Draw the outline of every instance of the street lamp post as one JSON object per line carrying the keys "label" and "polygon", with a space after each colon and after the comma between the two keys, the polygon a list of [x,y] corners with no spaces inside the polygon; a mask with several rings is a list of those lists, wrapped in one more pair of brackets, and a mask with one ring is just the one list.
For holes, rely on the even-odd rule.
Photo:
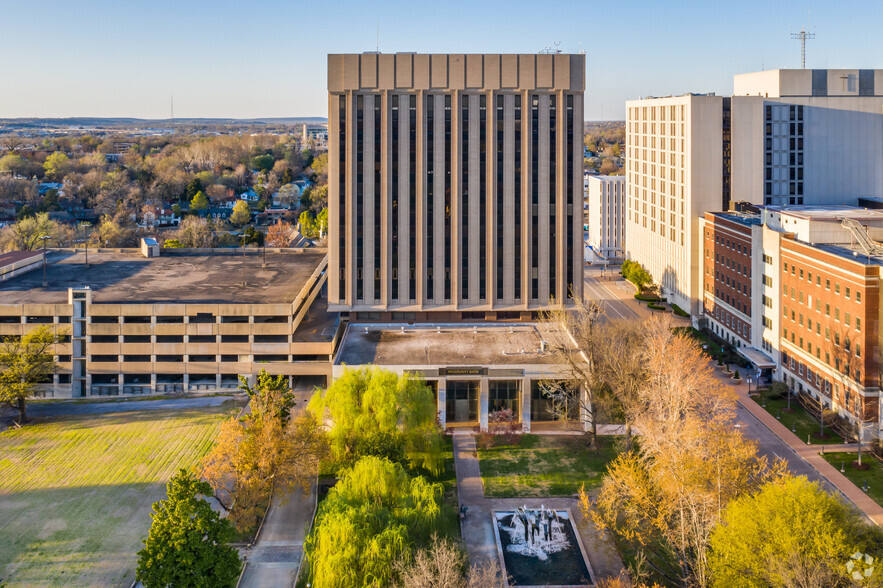
{"label": "street lamp post", "polygon": [[43,258],[43,284],[42,284],[44,288],[48,287],[48,284],[46,276],[46,265],[47,267],[46,258],[46,242],[52,237],[45,235],[43,235],[38,238],[42,240]]}
{"label": "street lamp post", "polygon": [[87,222],[83,222],[79,224],[83,229],[84,235],[84,239],[83,239],[85,251],[85,261],[86,269],[89,270],[88,253],[88,230],[90,226],[91,228],[91,223]]}

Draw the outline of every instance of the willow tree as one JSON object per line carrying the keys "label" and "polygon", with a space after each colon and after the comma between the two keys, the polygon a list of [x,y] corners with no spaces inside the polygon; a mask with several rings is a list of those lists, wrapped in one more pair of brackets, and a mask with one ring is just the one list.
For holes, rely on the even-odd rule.
{"label": "willow tree", "polygon": [[422,379],[407,374],[400,376],[390,371],[377,368],[367,368],[359,370],[348,369],[325,390],[315,393],[307,408],[319,421],[329,424],[328,435],[333,459],[343,463],[351,463],[363,456],[374,455],[405,464],[412,469],[422,468],[436,476],[442,468],[441,434],[437,421],[437,405],[432,391]]}
{"label": "willow tree", "polygon": [[305,542],[311,585],[317,588],[331,587],[340,588],[389,585],[394,579],[396,562],[410,559],[413,548],[427,544],[440,523],[442,507],[442,485],[428,482],[423,476],[410,477],[401,465],[384,458],[368,456],[361,459],[350,469],[344,469],[338,482],[321,503],[313,528]]}

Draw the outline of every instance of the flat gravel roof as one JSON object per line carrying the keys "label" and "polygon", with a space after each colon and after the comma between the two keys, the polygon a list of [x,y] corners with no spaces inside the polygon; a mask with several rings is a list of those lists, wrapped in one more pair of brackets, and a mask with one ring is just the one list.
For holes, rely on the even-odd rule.
{"label": "flat gravel roof", "polygon": [[335,363],[351,365],[456,365],[485,365],[560,364],[549,352],[540,352],[543,331],[546,327],[540,324],[485,324],[453,324],[439,325],[440,333],[435,325],[404,325],[404,332],[399,325],[380,325],[352,324],[348,326]]}
{"label": "flat gravel roof", "polygon": [[[47,287],[43,289],[43,271],[39,268],[0,283],[0,304],[65,304],[68,299],[68,288],[90,286],[94,303],[217,303],[221,304],[278,303],[291,303],[326,255],[326,250],[309,250],[266,254],[267,268],[262,268],[261,249],[255,249],[244,256],[240,253],[172,253],[164,250],[161,257],[146,258],[136,252],[89,252],[89,269],[85,268],[85,254],[81,251],[48,251]],[[248,285],[242,286],[243,275]]]}

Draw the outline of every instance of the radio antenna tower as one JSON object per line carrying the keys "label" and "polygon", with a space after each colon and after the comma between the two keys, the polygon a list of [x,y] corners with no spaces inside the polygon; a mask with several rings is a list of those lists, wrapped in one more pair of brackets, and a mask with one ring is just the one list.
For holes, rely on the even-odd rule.
{"label": "radio antenna tower", "polygon": [[791,39],[799,39],[801,43],[801,68],[806,70],[806,54],[805,50],[806,46],[806,39],[815,39],[815,32],[808,33],[803,27],[799,33],[791,33]]}

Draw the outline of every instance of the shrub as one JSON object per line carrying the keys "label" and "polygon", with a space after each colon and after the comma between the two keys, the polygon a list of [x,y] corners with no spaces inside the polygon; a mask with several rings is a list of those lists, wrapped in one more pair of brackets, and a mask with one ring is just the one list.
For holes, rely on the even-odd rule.
{"label": "shrub", "polygon": [[737,380],[741,379],[740,373],[739,373],[738,369],[734,371],[733,378],[733,379]]}
{"label": "shrub", "polygon": [[648,295],[637,293],[634,296],[634,298],[640,301],[649,302],[659,302],[660,298],[656,296],[652,295]]}
{"label": "shrub", "polygon": [[671,304],[671,307],[674,314],[681,317],[689,317],[690,315],[680,307],[679,306],[675,304]]}
{"label": "shrub", "polygon": [[648,308],[652,310],[665,311],[666,311],[666,307],[665,307],[661,305],[657,304],[650,302],[652,303],[648,303]]}

